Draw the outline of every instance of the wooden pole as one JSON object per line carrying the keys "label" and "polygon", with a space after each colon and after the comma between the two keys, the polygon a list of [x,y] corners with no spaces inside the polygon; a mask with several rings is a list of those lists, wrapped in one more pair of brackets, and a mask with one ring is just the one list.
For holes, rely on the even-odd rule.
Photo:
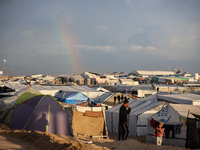
{"label": "wooden pole", "polygon": [[169,94],[169,85],[168,87],[168,96]]}

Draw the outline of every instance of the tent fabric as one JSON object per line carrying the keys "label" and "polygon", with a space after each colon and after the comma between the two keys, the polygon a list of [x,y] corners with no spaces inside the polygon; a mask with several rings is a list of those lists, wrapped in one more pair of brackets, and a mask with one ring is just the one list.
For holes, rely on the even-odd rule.
{"label": "tent fabric", "polygon": [[112,92],[82,92],[83,94],[93,99],[95,103],[103,103],[103,102],[108,100],[113,94]]}
{"label": "tent fabric", "polygon": [[84,116],[84,113],[83,112],[79,112],[75,110],[73,116],[73,121],[72,126],[75,134],[82,134],[90,136],[103,136],[104,134],[104,127],[105,129],[104,123],[105,125],[104,117],[94,117]]}
{"label": "tent fabric", "polygon": [[[27,86],[29,87],[26,87],[22,89],[19,91],[15,92],[15,93],[14,95],[10,97],[2,98],[0,101],[2,100],[4,103],[4,109],[2,109],[2,111],[6,109],[7,108],[11,108],[15,105],[16,101],[22,94],[27,92],[35,94],[38,93],[36,94],[40,94],[40,92],[35,89],[31,86]],[[27,96],[24,97],[27,99]],[[28,94],[29,96],[32,94]],[[19,103],[19,100],[18,101]]]}
{"label": "tent fabric", "polygon": [[193,94],[189,93],[185,93],[183,94],[178,94],[164,95],[160,95],[158,96],[159,100],[164,101],[171,103],[180,104],[185,104],[196,105],[200,105],[200,95]]}
{"label": "tent fabric", "polygon": [[78,106],[74,106],[74,109],[78,111],[78,112],[82,112],[85,113],[87,111],[92,111],[96,112],[101,111],[105,111],[105,107],[86,107]]}
{"label": "tent fabric", "polygon": [[[32,85],[34,88],[43,94],[43,92],[47,91],[51,92],[52,90],[52,94],[55,93],[54,94],[59,91],[61,90],[63,91],[78,92],[98,92],[98,91],[94,89],[87,86],[82,85],[84,86],[48,86],[36,85]],[[55,91],[57,92],[54,93],[54,91]],[[54,96],[53,94],[52,96]]]}
{"label": "tent fabric", "polygon": [[[68,104],[76,105],[81,104],[87,101],[88,99],[88,97],[83,94],[79,92],[71,92],[63,91],[61,92],[57,94],[56,94],[55,98],[58,98],[58,101],[64,102]],[[93,100],[91,99],[91,101],[95,101]]]}
{"label": "tent fabric", "polygon": [[[146,135],[147,133],[147,121],[146,122],[144,121],[143,120],[147,119],[148,115],[143,115],[142,118],[144,119],[142,120],[138,120],[138,116],[139,116],[147,111],[152,110],[156,111],[157,110],[153,108],[160,106],[159,108],[161,108],[163,104],[162,102],[157,102],[157,95],[154,95],[147,97],[142,100],[134,100],[129,102],[129,106],[131,107],[131,111],[129,115],[128,114],[128,119],[129,135],[133,136]],[[108,132],[118,133],[117,132],[118,128],[119,116],[119,110],[122,104],[120,105],[118,105],[110,109],[106,110],[106,117]],[[143,130],[141,127],[139,126],[143,126]],[[142,122],[141,124],[137,122]],[[140,128],[142,129],[139,129]]]}
{"label": "tent fabric", "polygon": [[40,92],[31,86],[27,86],[29,87],[26,87],[18,91],[13,95],[15,96],[19,96],[26,92],[35,93],[40,93]]}
{"label": "tent fabric", "polygon": [[[143,128],[143,130],[146,130],[147,128],[147,117],[149,116],[143,115],[143,120],[145,120],[143,123],[142,120],[137,119],[139,118],[137,117],[141,114],[145,112],[154,109],[152,108],[159,106],[160,104],[162,108],[162,102],[158,102],[156,101],[152,103],[145,102],[144,104],[146,104],[145,106],[143,105],[145,107],[139,107],[142,109],[139,109],[130,113],[129,118],[129,125],[130,123],[129,129],[130,135],[135,136],[145,135],[148,133],[146,132],[142,134],[141,132],[144,132],[142,131],[139,132],[138,128],[140,128],[141,125]],[[141,122],[141,124],[140,124],[137,122]],[[141,131],[142,129],[142,128],[140,129]]]}
{"label": "tent fabric", "polygon": [[7,83],[0,84],[0,87],[7,87],[13,90],[18,91],[22,89],[27,87],[28,86],[20,83],[9,82]]}
{"label": "tent fabric", "polygon": [[46,95],[40,95],[28,93],[25,93],[20,96],[11,112],[8,115],[6,119],[5,123],[8,122],[8,126],[13,129],[24,129],[29,130],[31,131],[36,130],[44,132],[49,132],[53,134],[64,135],[68,135],[73,136],[73,132],[69,121],[67,115],[64,111],[62,107],[52,96]]}
{"label": "tent fabric", "polygon": [[90,117],[94,117],[98,118],[99,117],[103,117],[103,113],[101,112],[95,112],[91,111],[87,111],[82,115]]}
{"label": "tent fabric", "polygon": [[[200,114],[200,106],[198,105],[193,105],[175,104],[169,104],[167,105],[159,111],[148,118],[148,130],[147,141],[149,141],[153,142],[154,140],[152,136],[154,134],[155,130],[151,125],[150,122],[151,119],[153,119],[158,122],[164,122],[165,125],[170,125],[173,127],[176,125],[181,125],[180,132],[181,130],[180,134],[175,134],[175,136],[174,137],[170,136],[167,140],[166,138],[166,135],[164,134],[163,144],[166,145],[171,145],[176,146],[185,147],[186,138],[186,134],[187,126],[186,122],[188,115],[189,109],[192,113],[193,112],[196,114]],[[193,116],[192,114],[191,117]]]}

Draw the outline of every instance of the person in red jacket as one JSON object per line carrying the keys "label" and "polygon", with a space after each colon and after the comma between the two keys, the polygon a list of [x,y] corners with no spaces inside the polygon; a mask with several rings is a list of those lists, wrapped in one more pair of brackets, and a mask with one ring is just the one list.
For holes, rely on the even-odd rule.
{"label": "person in red jacket", "polygon": [[156,127],[155,132],[153,137],[157,136],[157,145],[161,146],[162,142],[163,132],[164,134],[164,128],[161,127],[163,127],[163,123],[162,121],[159,125],[159,127]]}

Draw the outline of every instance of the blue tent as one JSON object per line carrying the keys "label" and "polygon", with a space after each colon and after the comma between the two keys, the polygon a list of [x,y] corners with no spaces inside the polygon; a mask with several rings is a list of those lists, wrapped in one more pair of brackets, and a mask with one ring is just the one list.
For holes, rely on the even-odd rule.
{"label": "blue tent", "polygon": [[[89,97],[88,97],[82,93],[80,92],[73,92],[65,91],[61,91],[59,92],[53,97],[57,98],[58,101],[64,102],[68,104],[76,105],[81,104],[87,101]],[[94,101],[92,98],[91,101]]]}

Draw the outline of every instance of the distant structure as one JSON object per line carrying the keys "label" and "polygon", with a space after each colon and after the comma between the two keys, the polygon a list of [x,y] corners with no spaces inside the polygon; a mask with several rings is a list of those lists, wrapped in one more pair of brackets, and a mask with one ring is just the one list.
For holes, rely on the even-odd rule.
{"label": "distant structure", "polygon": [[6,59],[4,59],[4,70],[3,73],[5,77],[6,74]]}
{"label": "distant structure", "polygon": [[131,75],[138,76],[138,75],[145,76],[149,76],[164,75],[173,75],[176,73],[172,71],[153,71],[139,70],[134,70],[132,71],[127,75]]}

